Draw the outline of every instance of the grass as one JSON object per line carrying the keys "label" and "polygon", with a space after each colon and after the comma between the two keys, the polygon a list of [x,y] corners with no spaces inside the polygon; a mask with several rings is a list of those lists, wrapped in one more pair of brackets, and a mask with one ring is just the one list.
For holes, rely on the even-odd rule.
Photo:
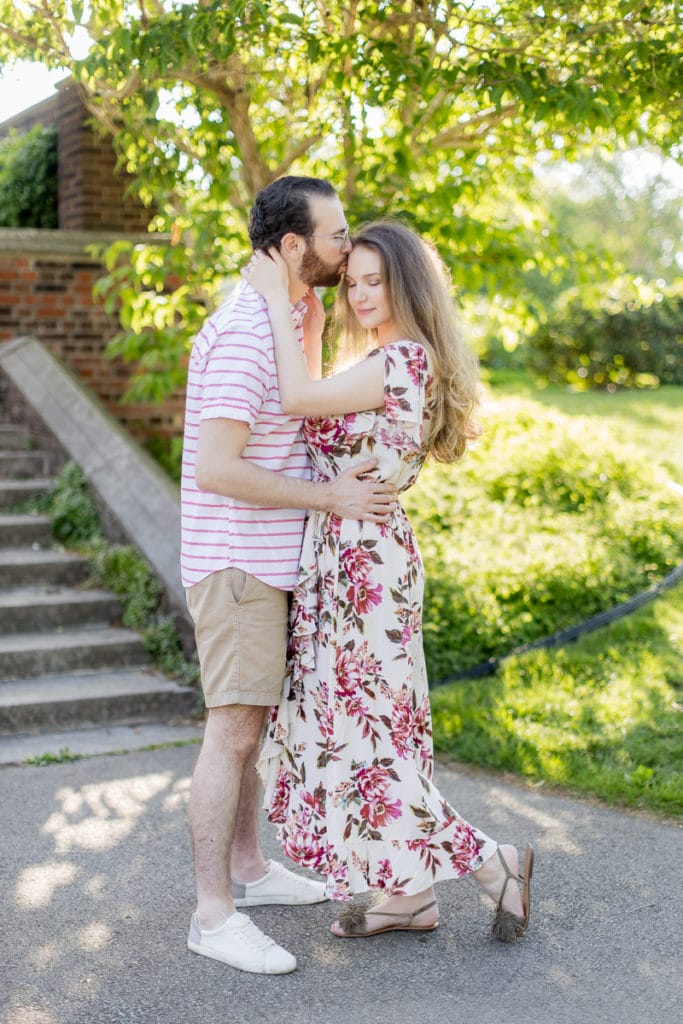
{"label": "grass", "polygon": [[[496,676],[438,687],[432,691],[435,751],[461,762],[513,773],[525,779],[555,785],[616,804],[681,818],[683,812],[683,588],[681,584],[639,611],[566,647],[508,658]],[[493,378],[493,394],[498,415],[514,417],[522,406],[526,415],[569,417],[574,437],[588,437],[585,425],[602,438],[601,452],[611,448],[620,460],[683,484],[683,405],[680,388],[611,394],[576,393],[557,387],[539,390],[522,374]],[[591,570],[597,590],[610,567],[603,562],[609,547],[603,546],[592,570],[579,554],[584,544],[597,551],[598,535],[591,532],[597,521],[590,512],[569,521],[566,513],[554,513],[561,534],[574,529],[565,551],[564,585],[571,579],[573,562],[582,569],[576,576],[582,602],[590,595]],[[534,548],[531,519],[525,523],[508,504],[499,518],[499,545],[492,557],[496,571],[506,572],[510,535],[520,547],[519,556],[531,592],[538,584],[527,548]],[[673,505],[661,492],[652,495],[643,536],[649,542],[658,522],[677,518],[678,494]],[[618,518],[625,543],[631,543],[640,529],[631,516],[637,505],[629,504],[630,513]],[[472,523],[470,549],[476,555],[481,537],[494,535],[489,521]],[[670,564],[681,558],[681,548],[676,543],[669,552]],[[633,594],[646,585],[646,578],[633,576]],[[487,485],[481,463],[477,469],[482,489]],[[653,509],[662,500],[666,507],[659,516]],[[486,608],[473,608],[473,613],[485,617]],[[506,622],[500,618],[502,647]],[[472,622],[473,634],[482,628],[479,622]],[[485,576],[489,566],[482,564],[478,573]],[[587,449],[587,462],[595,454]]]}
{"label": "grass", "polygon": [[488,376],[488,385],[496,398],[518,397],[532,401],[544,408],[551,408],[568,416],[594,416],[607,426],[616,446],[629,450],[635,450],[669,473],[674,481],[683,485],[683,396],[681,387],[668,386],[655,389],[623,390],[611,394],[604,391],[574,391],[567,387],[552,385],[539,387],[528,374],[520,371],[492,371]]}
{"label": "grass", "polygon": [[435,750],[456,760],[514,773],[526,779],[558,785],[617,804],[683,818],[683,586],[678,586],[641,610],[564,648],[534,652],[507,660],[497,676],[438,688],[432,692]]}

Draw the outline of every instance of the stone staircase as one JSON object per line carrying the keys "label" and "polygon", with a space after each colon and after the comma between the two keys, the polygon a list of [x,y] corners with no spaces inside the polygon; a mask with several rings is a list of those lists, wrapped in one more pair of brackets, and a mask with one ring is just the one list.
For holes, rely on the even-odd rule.
{"label": "stone staircase", "polygon": [[16,763],[31,758],[54,758],[138,748],[171,740],[198,737],[198,726],[187,719],[198,699],[196,692],[152,669],[139,634],[120,625],[121,607],[113,594],[90,586],[87,560],[58,548],[53,542],[49,517],[15,511],[24,503],[49,490],[53,482],[46,474],[47,456],[29,449],[30,439],[21,428],[0,424],[0,764]]}

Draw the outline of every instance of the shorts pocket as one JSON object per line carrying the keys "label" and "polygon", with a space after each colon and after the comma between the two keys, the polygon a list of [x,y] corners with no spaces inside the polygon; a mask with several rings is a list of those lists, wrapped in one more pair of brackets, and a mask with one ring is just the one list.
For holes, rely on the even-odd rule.
{"label": "shorts pocket", "polygon": [[247,574],[244,570],[237,568],[230,568],[230,588],[234,602],[238,604],[242,601],[246,589],[247,579]]}

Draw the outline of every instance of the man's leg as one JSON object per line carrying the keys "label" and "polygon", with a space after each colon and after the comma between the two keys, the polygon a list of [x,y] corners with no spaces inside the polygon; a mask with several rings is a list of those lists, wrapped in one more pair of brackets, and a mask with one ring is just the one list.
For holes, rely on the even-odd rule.
{"label": "man's leg", "polygon": [[262,744],[261,735],[252,755],[251,770],[248,765],[243,774],[235,822],[235,829],[231,851],[230,865],[232,878],[245,882],[251,882],[262,878],[268,867],[261,851],[259,823],[262,788],[256,769],[256,764]]}
{"label": "man's leg", "polygon": [[253,843],[253,831],[246,843],[241,833],[245,821],[253,819],[257,834],[256,807],[259,780],[255,778],[254,761],[261,739],[266,708],[234,704],[209,709],[203,742],[193,777],[190,797],[189,816],[193,842],[197,895],[197,918],[202,928],[209,929],[216,927],[235,910],[231,894],[229,866],[237,829],[240,834],[239,845],[242,869],[247,868],[245,860],[248,855],[256,856],[253,877],[259,878],[266,869],[258,845],[258,835]]}

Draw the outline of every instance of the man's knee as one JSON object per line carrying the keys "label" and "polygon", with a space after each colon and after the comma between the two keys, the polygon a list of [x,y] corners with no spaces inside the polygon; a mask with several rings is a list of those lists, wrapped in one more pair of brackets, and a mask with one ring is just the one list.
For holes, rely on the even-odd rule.
{"label": "man's knee", "polygon": [[219,749],[228,757],[243,761],[250,759],[261,743],[264,724],[268,709],[264,707],[246,705],[232,704],[209,709],[205,730],[204,741]]}

